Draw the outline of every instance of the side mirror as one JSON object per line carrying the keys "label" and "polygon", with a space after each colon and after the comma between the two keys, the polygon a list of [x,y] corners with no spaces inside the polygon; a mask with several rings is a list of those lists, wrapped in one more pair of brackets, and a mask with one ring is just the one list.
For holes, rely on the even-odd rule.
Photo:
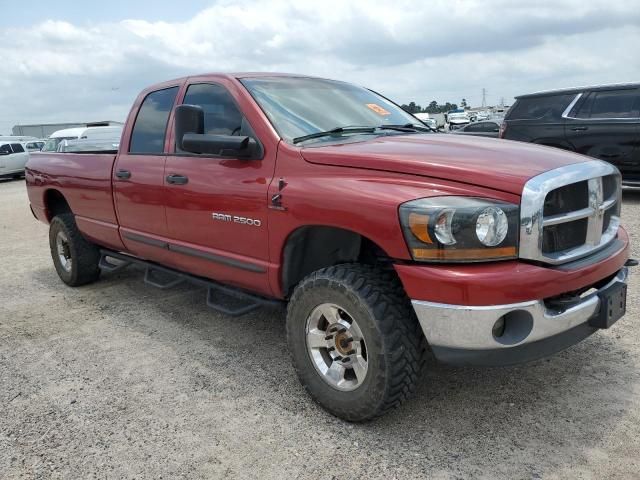
{"label": "side mirror", "polygon": [[175,112],[175,138],[177,149],[190,151],[183,146],[183,138],[185,134],[204,134],[204,111],[200,106],[183,104],[176,107]]}
{"label": "side mirror", "polygon": [[202,154],[213,154],[225,157],[254,158],[259,151],[259,146],[255,139],[248,136],[214,135],[210,134],[202,134],[184,133],[182,140],[182,149],[188,152]]}
{"label": "side mirror", "polygon": [[218,155],[224,157],[244,158],[248,159],[260,157],[262,151],[260,145],[253,137],[243,136],[204,134],[204,111],[200,106],[183,104],[176,107],[175,114],[175,133],[176,147],[180,150],[191,153]]}

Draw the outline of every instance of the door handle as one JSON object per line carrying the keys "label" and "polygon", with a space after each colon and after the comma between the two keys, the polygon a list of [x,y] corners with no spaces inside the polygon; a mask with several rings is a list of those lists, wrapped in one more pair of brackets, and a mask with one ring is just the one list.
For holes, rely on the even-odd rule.
{"label": "door handle", "polygon": [[588,130],[588,127],[582,126],[584,127],[572,127],[571,130],[574,131],[584,131]]}
{"label": "door handle", "polygon": [[166,177],[166,179],[167,183],[177,185],[183,185],[188,183],[188,177],[181,175],[175,174],[171,174]]}
{"label": "door handle", "polygon": [[131,177],[131,171],[121,169],[116,172],[116,177],[120,179],[130,179]]}

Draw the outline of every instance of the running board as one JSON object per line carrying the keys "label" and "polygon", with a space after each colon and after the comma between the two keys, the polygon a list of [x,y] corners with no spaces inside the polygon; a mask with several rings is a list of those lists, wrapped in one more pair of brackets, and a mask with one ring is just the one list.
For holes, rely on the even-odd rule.
{"label": "running board", "polygon": [[144,282],[147,284],[160,289],[167,289],[179,285],[185,281],[184,277],[164,271],[160,271],[156,268],[149,266],[148,265],[145,271]]}
{"label": "running board", "polygon": [[[231,286],[221,284],[215,281],[192,275],[124,254],[108,250],[101,250],[100,268],[107,273],[116,272],[132,264],[140,265],[145,268],[144,282],[157,288],[166,289],[171,288],[185,282],[207,288],[206,305],[216,311],[231,316],[241,316],[264,306],[271,307],[281,306],[283,302],[279,300],[266,298]],[[107,259],[116,260],[123,263],[116,265]]]}
{"label": "running board", "polygon": [[[101,251],[101,256],[99,262],[99,268],[103,271],[107,273],[115,273],[131,265],[130,261],[112,257],[108,255],[103,251]],[[108,258],[112,258],[116,259],[122,263],[116,264],[108,261]]]}

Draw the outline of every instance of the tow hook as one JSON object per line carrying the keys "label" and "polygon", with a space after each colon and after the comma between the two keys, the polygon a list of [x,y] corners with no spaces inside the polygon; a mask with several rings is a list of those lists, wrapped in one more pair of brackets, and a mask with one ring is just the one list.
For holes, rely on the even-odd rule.
{"label": "tow hook", "polygon": [[629,258],[626,262],[625,265],[627,267],[634,267],[638,265],[639,263],[640,262],[636,259]]}

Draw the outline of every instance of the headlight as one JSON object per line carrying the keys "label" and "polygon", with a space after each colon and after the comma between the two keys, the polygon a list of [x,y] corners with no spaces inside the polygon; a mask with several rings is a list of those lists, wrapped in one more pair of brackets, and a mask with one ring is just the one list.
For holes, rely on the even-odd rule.
{"label": "headlight", "polygon": [[509,259],[517,258],[517,248],[519,225],[519,206],[509,203],[488,199],[468,197],[447,196],[419,199],[400,205],[400,218],[405,238],[414,260],[438,262],[472,262]]}

